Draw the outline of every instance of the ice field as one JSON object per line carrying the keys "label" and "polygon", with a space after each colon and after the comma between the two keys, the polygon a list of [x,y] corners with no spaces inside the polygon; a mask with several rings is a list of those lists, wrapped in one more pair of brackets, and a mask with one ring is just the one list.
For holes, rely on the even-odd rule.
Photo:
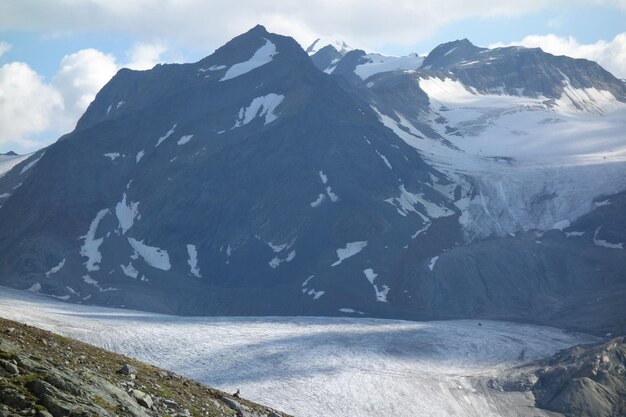
{"label": "ice field", "polygon": [[230,392],[240,389],[242,396],[300,417],[327,416],[347,417],[388,416],[527,416],[555,415],[532,407],[533,401],[531,394],[495,392],[477,383],[479,377],[494,376],[512,366],[551,354],[559,349],[594,340],[589,336],[569,334],[554,328],[504,322],[452,321],[423,322],[371,319],[297,317],[230,318],[217,317],[180,317],[125,310],[70,304],[0,287],[0,315],[71,337],[154,364]]}

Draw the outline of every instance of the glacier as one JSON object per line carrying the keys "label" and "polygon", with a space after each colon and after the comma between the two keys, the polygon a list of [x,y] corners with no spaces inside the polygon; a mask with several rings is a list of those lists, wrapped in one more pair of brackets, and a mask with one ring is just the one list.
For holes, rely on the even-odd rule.
{"label": "glacier", "polygon": [[65,303],[36,295],[0,287],[0,310],[3,317],[39,327],[160,366],[229,392],[239,389],[244,397],[301,417],[326,416],[336,417],[393,415],[397,417],[432,416],[547,416],[552,415],[534,407],[531,393],[505,393],[487,389],[481,382],[484,378],[493,377],[521,363],[548,356],[560,349],[597,340],[590,336],[568,333],[555,328],[515,323],[471,320],[420,322],[374,319],[299,317],[183,317]]}

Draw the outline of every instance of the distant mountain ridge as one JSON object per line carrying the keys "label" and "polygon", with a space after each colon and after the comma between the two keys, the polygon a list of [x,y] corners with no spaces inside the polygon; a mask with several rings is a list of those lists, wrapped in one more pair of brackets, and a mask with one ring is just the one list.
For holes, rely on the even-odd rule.
{"label": "distant mountain ridge", "polygon": [[537,49],[513,48],[484,49],[463,40],[440,45],[427,56],[390,57],[315,43],[306,53],[293,39],[270,33],[259,25],[195,64],[160,65],[149,71],[121,70],[98,94],[72,132],[0,176],[0,283],[73,301],[183,314],[244,315],[350,315],[418,319],[487,317],[530,321],[595,332],[624,331],[622,295],[626,294],[626,225],[623,220],[626,143],[623,132],[626,86],[593,62],[549,55]]}

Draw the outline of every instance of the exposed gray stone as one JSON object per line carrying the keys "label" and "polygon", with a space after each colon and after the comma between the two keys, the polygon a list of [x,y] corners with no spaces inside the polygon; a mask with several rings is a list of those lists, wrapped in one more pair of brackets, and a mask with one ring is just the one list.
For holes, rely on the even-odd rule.
{"label": "exposed gray stone", "polygon": [[49,384],[39,379],[36,379],[30,383],[28,389],[34,394],[39,397],[46,395],[54,395],[54,388]]}
{"label": "exposed gray stone", "polygon": [[151,409],[153,406],[153,401],[151,395],[143,392],[139,390],[133,389],[132,391],[131,389],[131,394],[140,405],[146,408]]}
{"label": "exposed gray stone", "polygon": [[18,367],[13,363],[9,361],[1,360],[0,359],[0,364],[5,370],[5,371],[11,375],[16,375],[20,373]]}
{"label": "exposed gray stone", "polygon": [[6,404],[10,407],[20,410],[26,409],[30,408],[31,404],[26,398],[25,396],[14,389],[9,387],[0,387],[0,403]]}
{"label": "exposed gray stone", "polygon": [[124,364],[118,371],[120,374],[129,376],[136,375],[137,373],[137,371],[135,367],[129,364]]}
{"label": "exposed gray stone", "polygon": [[163,405],[166,406],[170,408],[177,408],[178,406],[178,405],[174,400],[168,399],[163,399],[162,402]]}

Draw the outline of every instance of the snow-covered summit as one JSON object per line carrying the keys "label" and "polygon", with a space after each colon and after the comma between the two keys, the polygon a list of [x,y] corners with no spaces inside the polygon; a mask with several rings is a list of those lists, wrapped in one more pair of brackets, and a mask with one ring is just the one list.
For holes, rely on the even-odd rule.
{"label": "snow-covered summit", "polygon": [[366,54],[357,66],[355,67],[354,71],[363,81],[375,74],[386,72],[401,71],[408,71],[420,69],[424,60],[424,57],[414,53],[404,56],[397,57],[395,56],[386,56],[379,54]]}
{"label": "snow-covered summit", "polygon": [[313,55],[320,51],[323,48],[327,46],[332,46],[339,54],[343,56],[347,53],[353,50],[362,50],[368,53],[375,53],[372,49],[346,37],[342,35],[334,34],[332,35],[319,37],[310,45],[305,50],[309,55]]}

